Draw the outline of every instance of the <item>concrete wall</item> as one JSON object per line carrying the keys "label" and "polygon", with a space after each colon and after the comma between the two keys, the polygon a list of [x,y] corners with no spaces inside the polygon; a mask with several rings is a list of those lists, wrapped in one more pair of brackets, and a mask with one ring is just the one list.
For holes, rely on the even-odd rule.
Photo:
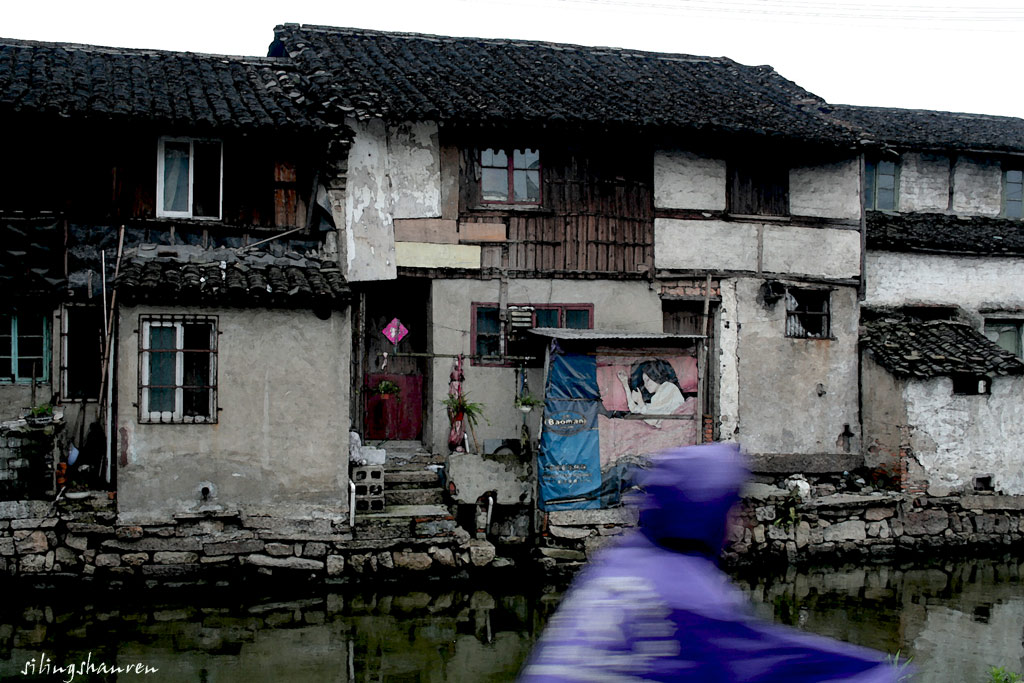
{"label": "concrete wall", "polygon": [[1013,310],[1024,310],[1024,290],[1011,284],[1024,282],[1024,258],[1003,258],[912,254],[872,251],[866,256],[866,294],[865,305],[890,306],[913,304],[933,304],[956,305],[968,310],[988,309]]}
{"label": "concrete wall", "polygon": [[[785,337],[786,312],[783,300],[769,307],[759,301],[760,278],[736,280],[734,301],[725,296],[719,331],[723,341],[720,365],[736,364],[737,426],[735,437],[751,454],[850,455],[860,453],[857,343],[858,313],[857,292],[854,287],[837,287],[831,292],[832,339],[798,339]],[[727,416],[732,408],[727,400],[732,381],[722,376],[722,414]],[[724,342],[733,326],[737,328],[734,357],[729,357],[733,342]],[[853,435],[848,450],[844,449],[841,436],[847,426]],[[730,436],[722,429],[723,438]]]}
{"label": "concrete wall", "polygon": [[997,377],[992,379],[991,395],[962,396],[952,394],[952,379],[941,377],[923,381],[908,381],[903,394],[907,409],[907,421],[912,426],[911,441],[914,456],[924,469],[929,481],[929,491],[942,495],[940,489],[972,488],[976,476],[991,476],[996,491],[1011,495],[1024,495],[1024,455],[1021,451],[1024,435],[1024,377]]}
{"label": "concrete wall", "polygon": [[348,467],[350,318],[347,311],[335,311],[327,321],[318,320],[310,311],[210,309],[201,313],[218,316],[218,424],[138,424],[139,314],[196,312],[188,309],[129,307],[120,310],[116,452],[127,461],[118,471],[119,518],[125,523],[160,522],[177,513],[198,511],[203,505],[200,492],[204,485],[212,489],[208,506],[283,517],[347,515]]}
{"label": "concrete wall", "polygon": [[726,160],[706,157],[682,150],[657,150],[654,155],[654,206],[658,208],[722,211],[726,210]]}
{"label": "concrete wall", "polygon": [[949,171],[950,161],[948,157],[938,155],[906,152],[901,156],[899,172],[899,185],[897,207],[901,212],[945,212],[949,205]]}
{"label": "concrete wall", "polygon": [[868,353],[861,356],[862,411],[865,466],[873,469],[882,467],[892,474],[898,464],[900,448],[905,439],[909,441],[907,429],[907,407],[903,399],[903,383],[874,361]]}
{"label": "concrete wall", "polygon": [[795,167],[790,170],[790,210],[792,215],[859,220],[861,211],[860,196],[861,183],[860,178],[860,163],[858,157],[831,163],[823,163]]}
{"label": "concrete wall", "polygon": [[[621,282],[602,280],[580,281],[540,279],[513,279],[508,282],[508,299],[509,304],[586,303],[594,305],[594,328],[603,329],[661,332],[663,326],[661,300],[646,282]],[[499,302],[499,280],[435,279],[431,286],[432,351],[441,354],[474,353],[471,340],[472,302]],[[476,427],[476,435],[481,444],[487,438],[518,438],[523,417],[514,404],[516,389],[514,369],[474,366],[466,362],[464,387],[472,401],[485,404],[484,415],[490,424],[482,422]],[[438,402],[447,396],[451,359],[436,359],[432,367],[432,385],[427,389],[428,415],[432,421],[426,432],[432,435],[428,444],[437,453],[445,453],[449,424],[445,410]],[[532,395],[539,397],[543,391],[543,370],[536,368],[527,371]],[[527,417],[532,435],[538,436],[539,411],[535,410]]]}
{"label": "concrete wall", "polygon": [[858,278],[860,273],[860,232],[851,229],[806,227],[802,226],[718,221],[714,220],[689,220],[660,218],[655,220],[655,262],[658,269],[705,270],[726,270],[800,275],[827,278]]}

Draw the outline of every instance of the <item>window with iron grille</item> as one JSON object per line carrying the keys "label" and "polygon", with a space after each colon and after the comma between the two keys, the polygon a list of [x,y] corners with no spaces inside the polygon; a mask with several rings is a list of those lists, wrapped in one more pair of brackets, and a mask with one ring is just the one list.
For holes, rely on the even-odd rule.
{"label": "window with iron grille", "polygon": [[786,292],[785,298],[787,315],[786,320],[786,336],[795,338],[825,339],[830,337],[830,291],[826,290],[789,287]]}
{"label": "window with iron grille", "polygon": [[212,423],[217,421],[217,318],[208,316],[166,316],[140,316],[139,377],[139,398],[140,422],[155,423]]}
{"label": "window with iron grille", "polygon": [[37,382],[45,382],[49,381],[50,354],[49,315],[17,314],[0,314],[0,383],[31,383],[34,377]]}
{"label": "window with iron grille", "polygon": [[898,185],[899,167],[896,162],[885,160],[867,160],[865,167],[865,205],[866,209],[889,211],[896,211],[898,204]]}
{"label": "window with iron grille", "polygon": [[541,194],[542,173],[539,149],[488,148],[480,151],[480,177],[482,202],[486,204],[541,204]]}
{"label": "window with iron grille", "polygon": [[475,355],[485,358],[475,360],[474,364],[506,365],[503,356],[536,356],[542,361],[543,342],[528,333],[529,328],[554,328],[589,329],[593,327],[593,304],[510,304],[508,308],[510,314],[519,313],[515,318],[519,320],[528,320],[528,326],[511,330],[504,329],[501,323],[498,304],[489,303],[474,303],[472,339]]}

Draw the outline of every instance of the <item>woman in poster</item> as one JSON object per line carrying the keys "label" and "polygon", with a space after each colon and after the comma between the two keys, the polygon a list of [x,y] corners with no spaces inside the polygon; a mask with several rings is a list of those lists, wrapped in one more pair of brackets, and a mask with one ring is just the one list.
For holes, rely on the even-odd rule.
{"label": "woman in poster", "polygon": [[[684,405],[685,399],[675,371],[667,361],[662,359],[654,359],[635,362],[628,377],[624,371],[617,374],[626,394],[629,411],[634,414],[657,415],[672,415]],[[662,420],[652,419],[644,421],[655,428],[660,428]]]}

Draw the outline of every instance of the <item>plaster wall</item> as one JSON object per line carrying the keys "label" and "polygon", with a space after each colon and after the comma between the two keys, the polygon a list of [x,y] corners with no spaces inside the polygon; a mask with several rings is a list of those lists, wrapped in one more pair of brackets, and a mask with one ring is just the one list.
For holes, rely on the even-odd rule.
{"label": "plaster wall", "polygon": [[[758,294],[763,281],[755,278],[736,280],[736,302],[731,315],[722,314],[722,325],[739,326],[735,358],[722,357],[724,363],[735,362],[738,385],[738,427],[736,438],[750,454],[819,455],[860,453],[857,338],[859,315],[856,287],[837,287],[832,290],[832,339],[792,339],[785,336],[786,310],[782,300],[767,306]],[[842,437],[847,428],[852,435],[847,448]]]}
{"label": "plaster wall", "polygon": [[[218,422],[214,424],[139,424],[137,411],[139,371],[139,315],[154,313],[195,313],[187,309],[127,307],[120,310],[116,454],[127,461],[118,470],[119,519],[123,523],[166,522],[175,514],[204,510],[238,510],[250,515],[268,514],[284,518],[335,518],[347,516],[348,469],[350,317],[347,311],[335,311],[327,321],[319,320],[310,311],[290,310],[207,309],[202,314],[218,316]],[[212,490],[208,502],[201,499],[203,485]]]}
{"label": "plaster wall", "polygon": [[899,211],[910,212],[945,212],[949,206],[949,187],[950,161],[947,156],[910,152],[906,152],[900,158],[898,205]]}
{"label": "plaster wall", "polygon": [[389,157],[385,124],[379,120],[363,121],[349,120],[348,125],[355,131],[349,154],[346,188],[344,250],[347,266],[346,278],[350,281],[393,279],[397,277],[396,262],[394,250],[393,201],[389,171]]}
{"label": "plaster wall", "polygon": [[890,306],[913,304],[933,304],[956,305],[968,310],[989,309],[1007,310],[1024,310],[1024,288],[1011,286],[1024,281],[1024,258],[1005,258],[912,254],[891,252],[869,251],[866,260],[866,294],[865,305]]}
{"label": "plaster wall", "polygon": [[437,124],[432,122],[417,122],[389,126],[387,132],[388,162],[393,200],[393,219],[441,217],[441,204],[440,150]]}
{"label": "plaster wall", "polygon": [[731,270],[756,272],[758,268],[758,258],[760,226],[746,223],[737,223],[714,220],[687,220],[656,218],[655,223],[655,245],[654,250],[656,267],[660,269]]}
{"label": "plaster wall", "polygon": [[[720,283],[721,300],[716,332],[718,354],[718,387],[719,433],[722,441],[733,441],[739,427],[739,384],[738,367],[739,327],[738,320],[739,304],[736,279],[722,279]],[[709,368],[714,367],[715,359],[708,363]]]}
{"label": "plaster wall", "polygon": [[847,229],[814,228],[779,225],[764,225],[763,229],[762,248],[762,271],[767,273],[794,274],[825,278],[858,278],[860,274],[860,258],[861,244],[859,231]]}
{"label": "plaster wall", "polygon": [[907,421],[906,405],[903,401],[903,381],[896,378],[873,360],[870,354],[864,353],[861,359],[862,412],[865,465],[870,468],[884,467],[890,469],[898,462],[900,446],[905,437]]}
{"label": "plaster wall", "polygon": [[860,163],[858,157],[836,162],[794,167],[789,172],[790,193],[790,211],[792,215],[855,220],[859,220],[861,211],[860,196],[861,183],[860,178]]}
{"label": "plaster wall", "polygon": [[929,480],[929,490],[965,488],[971,489],[975,476],[991,476],[995,491],[1010,495],[1024,495],[1024,455],[1020,447],[1024,439],[1024,378],[1019,377],[997,377],[992,380],[991,395],[962,396],[952,394],[952,380],[946,377],[907,382],[903,395],[907,408],[907,420],[912,427],[911,439],[914,455],[923,468]]}
{"label": "plaster wall", "polygon": [[706,157],[682,150],[657,150],[654,155],[654,204],[656,208],[722,211],[726,210],[726,160]]}
{"label": "plaster wall", "polygon": [[[646,282],[598,280],[582,281],[542,279],[510,279],[507,300],[510,304],[579,303],[594,304],[594,328],[609,330],[662,332],[663,316],[660,298]],[[472,354],[471,326],[472,302],[499,302],[500,280],[435,279],[431,286],[432,351],[441,354]],[[467,361],[464,366],[465,379],[464,388],[472,401],[482,403],[487,422],[481,421],[476,428],[476,436],[481,445],[486,438],[519,438],[523,415],[514,405],[516,393],[515,368],[474,366]],[[432,435],[430,445],[436,453],[446,453],[449,425],[445,409],[438,403],[447,395],[452,359],[433,360],[431,385],[426,391],[430,427],[424,431]],[[530,393],[539,397],[543,390],[543,369],[530,367],[527,371]],[[532,436],[536,438],[539,433],[539,411],[534,410],[527,417]]]}
{"label": "plaster wall", "polygon": [[953,210],[955,214],[997,216],[1002,212],[1002,169],[998,161],[981,158],[959,157],[955,165],[953,196]]}
{"label": "plaster wall", "polygon": [[477,245],[459,245],[418,242],[397,242],[396,247],[396,259],[398,264],[405,267],[481,269],[481,247]]}

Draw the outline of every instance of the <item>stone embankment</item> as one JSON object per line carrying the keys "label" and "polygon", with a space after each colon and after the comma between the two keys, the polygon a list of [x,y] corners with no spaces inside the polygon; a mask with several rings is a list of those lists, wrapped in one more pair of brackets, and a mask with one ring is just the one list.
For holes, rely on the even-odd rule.
{"label": "stone embankment", "polygon": [[286,520],[225,512],[177,516],[172,524],[148,525],[118,525],[115,502],[105,494],[91,494],[85,498],[52,504],[44,501],[0,501],[0,574],[30,578],[66,578],[89,577],[113,586],[139,584],[148,586],[199,583],[225,585],[244,576],[289,576],[340,584],[357,578],[384,577],[406,573],[452,576],[477,568],[509,566],[512,561],[496,556],[495,546],[485,540],[471,538],[442,506],[396,506],[386,514],[363,515],[353,529],[345,522],[323,519]]}

